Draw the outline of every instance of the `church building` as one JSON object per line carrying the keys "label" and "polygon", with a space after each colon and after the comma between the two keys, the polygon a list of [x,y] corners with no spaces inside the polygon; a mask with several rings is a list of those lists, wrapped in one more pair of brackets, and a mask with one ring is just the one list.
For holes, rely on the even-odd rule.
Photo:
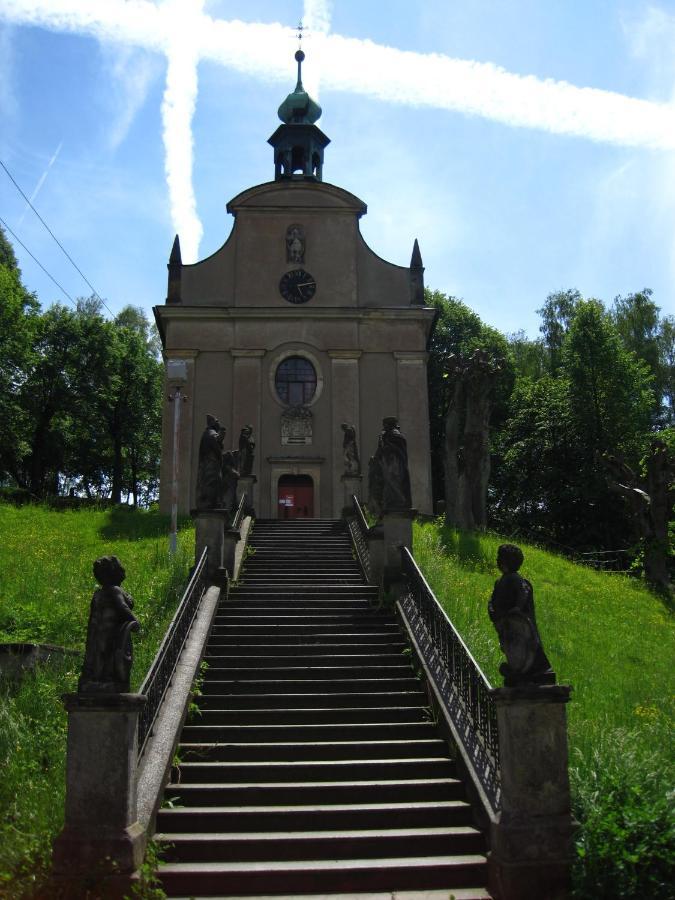
{"label": "church building", "polygon": [[[178,503],[181,513],[194,508],[199,442],[210,413],[226,428],[225,449],[237,448],[241,428],[251,425],[256,446],[253,466],[255,511],[259,517],[338,517],[344,505],[343,423],[354,426],[361,463],[363,500],[367,499],[368,458],[374,453],[384,417],[396,416],[407,440],[413,506],[423,513],[432,512],[426,351],[436,312],[424,304],[422,260],[416,240],[409,268],[384,261],[364,242],[358,222],[368,209],[353,193],[323,181],[324,152],[330,140],[316,125],[322,109],[304,90],[301,79],[302,51],[297,51],[298,82],[278,110],[282,123],[268,140],[273,150],[274,180],[244,190],[226,205],[235,222],[227,240],[213,255],[194,264],[182,265],[178,237],[170,254],[167,302],[154,309],[167,363],[167,394],[172,391],[174,373],[181,372],[182,401],[177,439]],[[166,402],[164,411],[160,498],[162,510],[170,510],[174,437],[174,404]]]}

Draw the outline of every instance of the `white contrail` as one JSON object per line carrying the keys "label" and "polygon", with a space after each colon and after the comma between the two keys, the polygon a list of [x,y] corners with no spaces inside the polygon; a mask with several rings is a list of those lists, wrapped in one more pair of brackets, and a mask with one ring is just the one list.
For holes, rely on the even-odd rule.
{"label": "white contrail", "polygon": [[199,57],[194,26],[201,18],[203,0],[169,0],[163,7],[163,11],[171,16],[171,27],[168,34],[166,83],[162,104],[163,139],[165,150],[165,167],[173,226],[180,236],[183,261],[190,263],[197,260],[203,228],[197,213],[192,179],[193,157],[193,140],[192,123],[198,91],[198,67]]}
{"label": "white contrail", "polygon": [[303,75],[306,90],[318,99],[319,98],[322,70],[322,61],[325,55],[324,42],[325,36],[329,33],[331,22],[331,11],[332,3],[328,0],[304,0],[303,13],[303,24],[307,29],[308,38],[307,45],[310,58],[310,64],[306,66]]}
{"label": "white contrail", "polygon": [[[480,116],[517,127],[528,127],[620,145],[675,150],[675,112],[674,105],[643,100],[604,90],[578,87],[566,82],[513,74],[495,65],[434,54],[408,52],[363,40],[328,34],[321,37],[321,69],[325,86],[402,104],[430,106]],[[184,22],[188,23],[193,0],[175,0],[170,9],[145,0],[108,0],[104,3],[93,3],[89,0],[3,0],[0,17],[10,22],[95,35],[99,39],[129,43],[167,53],[173,9],[184,8]],[[195,10],[189,33],[194,36],[200,58],[214,61],[244,73],[269,80],[286,80],[293,67],[287,53],[294,31],[280,25],[217,20]],[[310,1],[310,12],[321,21],[325,6],[318,0]]]}
{"label": "white contrail", "polygon": [[[305,0],[304,14],[316,35],[304,74],[313,87],[320,76],[323,87],[360,94],[392,103],[439,108],[482,117],[514,127],[525,127],[622,146],[675,150],[675,105],[643,100],[612,92],[511,73],[495,65],[434,54],[414,53],[330,33],[330,4],[325,0]],[[10,22],[92,35],[102,41],[122,43],[162,53],[168,57],[167,82],[162,109],[167,172],[173,221],[188,259],[195,259],[202,231],[192,188],[192,120],[197,92],[197,65],[200,58],[213,61],[252,77],[287,83],[292,82],[294,30],[280,25],[217,20],[203,13],[203,0],[168,0],[160,5],[146,0],[2,0],[0,18]]]}
{"label": "white contrail", "polygon": [[34,201],[42,187],[63,146],[63,141],[61,141],[56,149],[56,150],[48,162],[46,167],[38,181],[29,199],[29,203],[25,205],[18,221],[19,226],[22,223],[30,204]]}

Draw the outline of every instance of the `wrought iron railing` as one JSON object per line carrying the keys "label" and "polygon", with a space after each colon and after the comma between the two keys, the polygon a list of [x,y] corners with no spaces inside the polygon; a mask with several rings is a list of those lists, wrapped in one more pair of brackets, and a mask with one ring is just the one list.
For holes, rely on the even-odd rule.
{"label": "wrought iron railing", "polygon": [[170,685],[178,662],[193,623],[206,587],[207,548],[205,548],[195,568],[175,614],[169,626],[151,667],[139,691],[148,698],[139,718],[138,731],[138,756],[142,755],[167,691]]}
{"label": "wrought iron railing", "polygon": [[240,528],[241,524],[247,513],[248,505],[248,499],[247,494],[245,491],[241,497],[237,509],[234,514],[232,521],[231,527],[238,530]]}
{"label": "wrought iron railing", "polygon": [[430,674],[434,681],[475,775],[494,812],[498,811],[500,804],[499,738],[496,708],[491,693],[491,686],[436,598],[407,548],[402,548],[402,565],[408,588],[400,604]]}
{"label": "wrought iron railing", "polygon": [[356,496],[352,494],[352,499],[354,515],[349,518],[349,527],[359,561],[368,582],[372,582],[372,570],[368,542],[369,527],[362,509]]}

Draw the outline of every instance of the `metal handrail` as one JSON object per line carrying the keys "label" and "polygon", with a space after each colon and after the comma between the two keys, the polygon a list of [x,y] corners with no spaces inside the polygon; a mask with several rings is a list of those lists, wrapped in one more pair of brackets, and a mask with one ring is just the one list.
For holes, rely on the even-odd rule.
{"label": "metal handrail", "polygon": [[242,521],[245,517],[248,506],[247,492],[244,492],[241,497],[236,511],[233,517],[231,527],[234,529],[239,529]]}
{"label": "metal handrail", "polygon": [[356,495],[352,495],[352,500],[354,515],[349,521],[349,527],[352,537],[355,549],[365,576],[369,583],[372,583],[372,571],[368,541],[369,533],[369,527],[362,509]]}
{"label": "metal handrail", "polygon": [[408,589],[400,604],[428,670],[434,680],[456,734],[465,752],[465,758],[494,812],[499,811],[501,790],[497,712],[492,693],[492,687],[459,634],[438,601],[408,549],[402,547],[402,566]]}
{"label": "metal handrail", "polygon": [[147,697],[146,703],[139,716],[138,729],[138,757],[143,754],[164,698],[173,678],[174,673],[197,612],[206,587],[206,579],[207,549],[205,548],[197,564],[148,673],[138,692]]}

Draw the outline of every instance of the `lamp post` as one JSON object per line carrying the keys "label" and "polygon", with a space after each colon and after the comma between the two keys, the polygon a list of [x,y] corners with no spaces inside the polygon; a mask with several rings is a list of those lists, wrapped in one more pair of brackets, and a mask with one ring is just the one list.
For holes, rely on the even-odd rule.
{"label": "lamp post", "polygon": [[187,398],[181,391],[181,387],[187,383],[187,366],[185,360],[173,360],[169,359],[166,364],[167,380],[173,387],[173,393],[169,394],[167,399],[174,404],[172,457],[171,519],[169,549],[171,556],[175,555],[177,547],[178,486],[179,437],[181,401],[185,402]]}

